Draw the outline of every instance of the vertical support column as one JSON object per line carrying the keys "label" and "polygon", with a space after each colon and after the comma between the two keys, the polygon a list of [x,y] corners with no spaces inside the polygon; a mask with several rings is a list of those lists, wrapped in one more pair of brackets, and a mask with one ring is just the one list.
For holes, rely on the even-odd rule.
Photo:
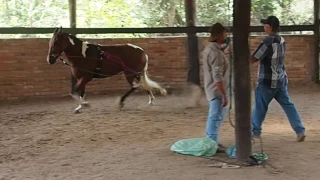
{"label": "vertical support column", "polygon": [[319,59],[320,47],[319,49],[320,43],[320,39],[319,41],[320,35],[320,19],[320,9],[319,0],[314,0],[314,27],[315,25],[314,32],[314,37],[315,43],[314,47],[315,49],[314,64],[313,75],[312,79],[315,83],[319,83]]}
{"label": "vertical support column", "polygon": [[234,14],[233,12],[234,19],[233,26],[234,24],[233,35],[234,63],[235,92],[235,125],[237,157],[237,160],[241,162],[248,158],[251,154],[252,149],[251,144],[251,89],[250,56],[249,44],[248,40],[250,27],[250,22],[251,0],[234,0]]}
{"label": "vertical support column", "polygon": [[[70,24],[70,28],[75,29],[76,27],[76,0],[69,0],[69,12]],[[74,89],[77,82],[76,78],[71,74],[71,93],[73,93],[75,89]],[[77,34],[72,34],[75,35]]]}
{"label": "vertical support column", "polygon": [[[188,57],[188,74],[187,81],[192,84],[195,85],[200,85],[199,58],[198,38],[196,34],[196,32],[188,32],[187,35],[188,43],[187,47]],[[195,27],[196,11],[196,5],[195,0],[185,0],[185,6],[186,22],[186,26],[190,28],[191,29]]]}
{"label": "vertical support column", "polygon": [[69,12],[70,24],[70,28],[76,28],[76,0],[69,0]]}

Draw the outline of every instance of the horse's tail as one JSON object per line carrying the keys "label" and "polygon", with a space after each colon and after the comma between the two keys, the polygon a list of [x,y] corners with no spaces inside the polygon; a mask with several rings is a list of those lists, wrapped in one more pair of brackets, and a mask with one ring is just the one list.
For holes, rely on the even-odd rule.
{"label": "horse's tail", "polygon": [[146,62],[145,66],[143,70],[143,73],[140,80],[141,80],[141,85],[147,90],[158,89],[160,91],[161,95],[166,95],[167,93],[166,89],[161,87],[157,82],[153,81],[147,76],[148,64],[148,56],[149,55],[145,54]]}

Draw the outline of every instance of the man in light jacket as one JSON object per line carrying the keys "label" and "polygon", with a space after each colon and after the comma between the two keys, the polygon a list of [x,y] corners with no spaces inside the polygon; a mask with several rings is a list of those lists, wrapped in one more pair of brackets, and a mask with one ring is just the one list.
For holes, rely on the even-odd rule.
{"label": "man in light jacket", "polygon": [[228,59],[225,55],[222,46],[226,41],[227,35],[227,29],[219,23],[212,24],[210,31],[210,37],[209,42],[206,46],[204,50],[202,55],[203,63],[204,85],[205,92],[207,99],[209,102],[209,110],[207,119],[206,130],[206,136],[216,141],[219,145],[218,152],[224,152],[224,147],[220,144],[218,139],[220,127],[224,119],[227,109],[228,101],[227,94],[229,87],[229,63]]}

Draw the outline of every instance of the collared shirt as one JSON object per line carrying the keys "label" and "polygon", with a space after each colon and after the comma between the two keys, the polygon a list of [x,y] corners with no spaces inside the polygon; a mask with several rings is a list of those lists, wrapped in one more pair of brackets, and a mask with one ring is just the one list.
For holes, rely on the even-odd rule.
{"label": "collared shirt", "polygon": [[220,45],[215,42],[209,42],[205,48],[202,54],[203,65],[204,85],[204,87],[206,95],[208,101],[210,101],[215,98],[222,95],[216,86],[216,83],[221,81],[222,82],[225,89],[226,93],[228,92],[229,84],[229,62],[224,53]]}
{"label": "collared shirt", "polygon": [[277,34],[271,34],[264,39],[261,43],[257,49],[253,54],[254,57],[259,60],[259,64],[258,81],[260,84],[264,84],[273,88],[279,88],[284,87],[288,84],[288,80],[287,75],[285,69],[284,63],[286,47],[286,43],[283,37]]}

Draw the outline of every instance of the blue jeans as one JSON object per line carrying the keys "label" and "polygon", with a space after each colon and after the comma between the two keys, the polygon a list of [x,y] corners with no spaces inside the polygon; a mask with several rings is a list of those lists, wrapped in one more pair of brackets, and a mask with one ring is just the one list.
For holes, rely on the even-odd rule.
{"label": "blue jeans", "polygon": [[218,140],[219,130],[224,119],[227,109],[228,106],[224,107],[222,107],[222,97],[217,97],[209,102],[209,110],[206,127],[206,136],[212,139],[218,143],[219,143]]}
{"label": "blue jeans", "polygon": [[269,103],[271,102],[273,98],[279,103],[286,114],[292,128],[298,136],[300,135],[304,135],[305,131],[305,127],[303,125],[299,114],[295,106],[291,100],[288,92],[287,85],[286,87],[278,88],[270,88],[270,87],[263,84],[258,84],[258,85],[255,90],[255,105],[254,109],[252,113],[252,131],[253,135],[258,136],[260,136],[262,128],[261,127],[266,115],[268,108]]}

